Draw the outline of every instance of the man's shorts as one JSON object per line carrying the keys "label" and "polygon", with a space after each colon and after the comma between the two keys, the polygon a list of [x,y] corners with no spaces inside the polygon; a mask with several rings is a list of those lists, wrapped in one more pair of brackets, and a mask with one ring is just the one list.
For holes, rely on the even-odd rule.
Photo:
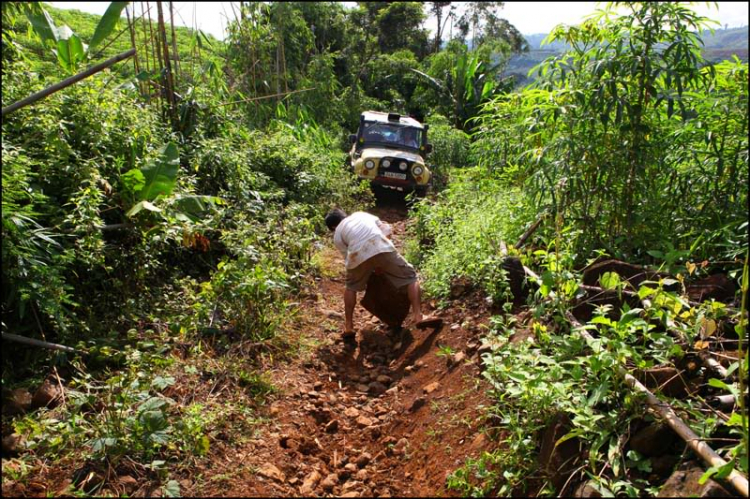
{"label": "man's shorts", "polygon": [[353,269],[347,269],[346,274],[346,288],[355,291],[364,291],[371,274],[377,269],[382,270],[384,275],[395,288],[399,289],[417,281],[417,275],[415,269],[396,251],[378,253]]}

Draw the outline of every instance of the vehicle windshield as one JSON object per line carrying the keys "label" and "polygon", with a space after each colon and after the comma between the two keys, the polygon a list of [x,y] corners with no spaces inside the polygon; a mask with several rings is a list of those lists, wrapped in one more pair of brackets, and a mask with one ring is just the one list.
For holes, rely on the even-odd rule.
{"label": "vehicle windshield", "polygon": [[362,137],[365,143],[372,142],[387,145],[391,145],[418,149],[422,142],[422,130],[417,128],[408,127],[385,123],[371,122],[365,122]]}

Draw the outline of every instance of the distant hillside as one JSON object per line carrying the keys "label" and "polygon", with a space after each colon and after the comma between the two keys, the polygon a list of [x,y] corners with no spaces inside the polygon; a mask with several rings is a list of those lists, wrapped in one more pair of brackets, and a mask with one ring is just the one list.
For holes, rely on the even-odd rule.
{"label": "distant hillside", "polygon": [[[703,55],[708,61],[717,62],[728,59],[735,55],[744,62],[748,62],[748,26],[738,28],[718,29],[713,33],[705,32],[702,36],[704,47]],[[542,41],[547,37],[547,33],[524,35],[530,47],[530,52],[514,56],[511,60],[503,76],[515,75],[519,86],[527,85],[531,80],[526,76],[532,68],[542,62],[547,58],[557,56],[568,49],[568,45],[562,42],[556,41],[550,44],[542,45]]]}

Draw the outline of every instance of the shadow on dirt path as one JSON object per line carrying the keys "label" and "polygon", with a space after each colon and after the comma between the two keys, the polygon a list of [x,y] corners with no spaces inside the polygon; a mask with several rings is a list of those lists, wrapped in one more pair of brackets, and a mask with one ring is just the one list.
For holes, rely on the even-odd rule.
{"label": "shadow on dirt path", "polygon": [[[349,345],[340,340],[343,323],[343,258],[330,246],[324,251],[335,277],[320,279],[305,293],[294,328],[306,348],[293,360],[277,364],[270,374],[278,392],[267,405],[267,424],[258,425],[257,434],[236,446],[235,453],[207,473],[231,473],[233,477],[222,493],[228,496],[319,496],[366,497],[458,495],[446,489],[446,477],[471,457],[476,458],[490,444],[481,431],[485,422],[482,407],[488,406],[487,388],[479,378],[478,334],[490,317],[483,300],[469,297],[438,314],[446,321],[440,329],[418,330],[407,321],[401,332],[389,333],[387,327],[360,306],[355,310],[356,344]],[[408,208],[402,193],[381,193],[373,213],[392,224],[397,247],[403,242]],[[432,303],[424,304],[428,313],[435,309]],[[189,495],[207,490],[186,490]]]}

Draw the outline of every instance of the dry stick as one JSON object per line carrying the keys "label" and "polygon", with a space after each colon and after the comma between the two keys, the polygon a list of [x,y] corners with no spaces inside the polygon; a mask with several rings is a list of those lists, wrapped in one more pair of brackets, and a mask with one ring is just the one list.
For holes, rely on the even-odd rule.
{"label": "dry stick", "polygon": [[[649,406],[654,409],[679,436],[687,443],[689,447],[711,467],[721,467],[728,463],[687,426],[667,403],[660,400],[635,378],[626,371],[623,367],[617,366],[616,370],[630,388],[644,395]],[[733,469],[725,480],[730,483],[741,496],[748,497],[748,482],[747,478]],[[566,317],[577,330],[579,335],[584,338],[589,345],[595,340],[583,327],[570,312],[565,312]]]}
{"label": "dry stick", "polygon": [[[721,376],[722,379],[727,379],[729,375],[724,367],[714,359],[710,357],[708,352],[701,351],[699,355],[705,366],[710,370]],[[679,340],[686,344],[689,344],[688,338],[680,331],[672,329],[667,329],[668,333],[674,336]],[[603,292],[607,290],[593,286],[580,285],[581,288],[588,291],[597,292]],[[538,281],[541,281],[540,277],[527,267],[524,265],[524,270],[527,275],[532,277]],[[649,299],[641,299],[642,303],[648,308],[652,307]],[[628,296],[637,296],[637,293],[624,290],[621,291]]]}
{"label": "dry stick", "polygon": [[114,64],[130,57],[136,53],[135,49],[131,49],[79,73],[14,103],[2,109],[1,115],[3,116],[33,103],[75,83],[107,68]]}
{"label": "dry stick", "polygon": [[74,348],[59,344],[29,338],[9,333],[2,332],[2,339],[20,343],[54,350],[58,350],[71,353],[86,353]]}
{"label": "dry stick", "polygon": [[288,92],[283,92],[279,94],[275,94],[264,96],[227,102],[216,105],[221,106],[233,104],[243,102],[249,102],[266,99],[282,96],[291,95],[297,93],[313,90],[318,87],[312,87],[305,89],[301,89]]}
{"label": "dry stick", "polygon": [[546,212],[539,216],[539,217],[520,238],[518,242],[515,246],[516,248],[520,248],[525,242],[537,229],[541,224],[545,217],[546,217],[547,213]]}
{"label": "dry stick", "polygon": [[722,379],[729,379],[729,373],[720,363],[710,356],[710,352],[703,350],[699,351],[699,356],[707,368],[716,374]]}

